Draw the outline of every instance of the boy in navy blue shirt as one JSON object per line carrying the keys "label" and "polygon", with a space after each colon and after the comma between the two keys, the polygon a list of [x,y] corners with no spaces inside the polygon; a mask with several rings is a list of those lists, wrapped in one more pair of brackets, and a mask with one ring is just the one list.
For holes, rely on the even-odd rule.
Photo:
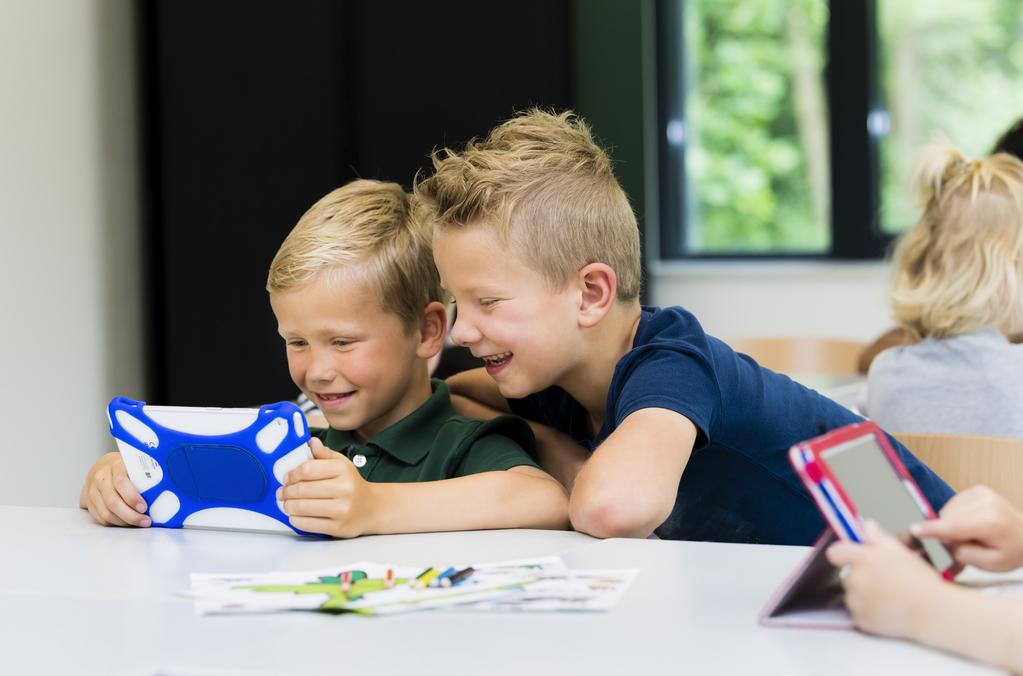
{"label": "boy in navy blue shirt", "polygon": [[[485,141],[470,142],[463,152],[434,157],[434,175],[418,183],[415,191],[435,212],[434,254],[444,285],[459,305],[451,338],[484,360],[486,367],[451,378],[451,388],[463,413],[513,411],[534,422],[543,466],[571,489],[570,516],[575,529],[600,537],[624,536],[809,545],[824,528],[824,521],[789,464],[786,453],[792,444],[861,419],[847,409],[736,352],[704,332],[694,316],[681,308],[646,308],[639,305],[640,252],[637,222],[604,152],[594,143],[585,124],[571,115],[531,111],[496,127]],[[953,495],[944,482],[893,439],[895,448],[936,510]]]}

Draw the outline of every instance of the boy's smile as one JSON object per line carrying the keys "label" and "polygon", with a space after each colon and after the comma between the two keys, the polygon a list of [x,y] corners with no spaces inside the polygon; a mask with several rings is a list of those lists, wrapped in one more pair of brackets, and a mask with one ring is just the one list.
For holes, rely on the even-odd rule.
{"label": "boy's smile", "polygon": [[355,394],[355,390],[339,394],[333,393],[329,393],[313,392],[313,400],[321,410],[333,409],[337,410],[350,403]]}
{"label": "boy's smile", "polygon": [[483,356],[484,355],[475,355],[484,361],[484,367],[488,374],[496,378],[497,374],[499,373],[509,364],[513,357],[512,352],[504,352],[499,354]]}
{"label": "boy's smile", "polygon": [[332,428],[356,432],[356,436],[368,438],[411,413],[428,399],[431,392],[425,359],[418,355],[420,331],[408,331],[398,315],[382,310],[378,301],[375,287],[360,274],[348,274],[334,270],[319,275],[306,285],[271,295],[271,304],[278,321],[279,331],[285,341],[290,375],[295,383],[321,410]]}

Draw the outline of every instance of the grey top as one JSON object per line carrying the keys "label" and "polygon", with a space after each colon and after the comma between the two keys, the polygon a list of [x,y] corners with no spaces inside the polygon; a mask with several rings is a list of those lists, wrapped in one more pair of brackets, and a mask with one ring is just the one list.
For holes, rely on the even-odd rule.
{"label": "grey top", "polygon": [[1023,437],[1023,345],[1012,344],[996,329],[984,327],[972,332],[941,340],[927,338],[917,345],[900,346],[883,351],[872,362],[868,376],[867,415],[886,431],[963,434],[1009,437]]}

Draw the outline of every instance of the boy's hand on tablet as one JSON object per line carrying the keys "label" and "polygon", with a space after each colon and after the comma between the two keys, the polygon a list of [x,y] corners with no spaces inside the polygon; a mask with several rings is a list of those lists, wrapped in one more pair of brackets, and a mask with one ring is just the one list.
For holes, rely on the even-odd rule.
{"label": "boy's hand on tablet", "polygon": [[942,592],[945,585],[935,570],[918,555],[872,521],[864,524],[865,538],[862,544],[845,541],[836,542],[827,549],[827,558],[832,564],[842,568],[842,583],[845,590],[845,602],[857,626],[869,632],[907,638],[915,638],[921,624],[921,614],[925,612],[931,598]]}
{"label": "boy's hand on tablet", "polygon": [[88,511],[100,525],[149,527],[152,519],[145,515],[146,503],[128,477],[124,463],[118,452],[111,452],[101,457],[88,472],[80,496],[80,506]]}
{"label": "boy's hand on tablet", "polygon": [[291,471],[285,478],[284,485],[278,491],[278,498],[284,501],[284,511],[291,517],[290,522],[294,527],[309,532],[320,533],[340,538],[356,537],[365,533],[368,526],[368,520],[373,513],[371,485],[364,480],[354,465],[346,456],[326,448],[319,439],[313,437],[309,442],[314,458]]}
{"label": "boy's hand on tablet", "polygon": [[922,522],[911,527],[911,532],[918,537],[933,537],[948,543],[957,563],[998,572],[1013,570],[1023,565],[1023,515],[1002,497],[986,486],[975,486],[961,492],[952,498],[941,511],[938,519]]}

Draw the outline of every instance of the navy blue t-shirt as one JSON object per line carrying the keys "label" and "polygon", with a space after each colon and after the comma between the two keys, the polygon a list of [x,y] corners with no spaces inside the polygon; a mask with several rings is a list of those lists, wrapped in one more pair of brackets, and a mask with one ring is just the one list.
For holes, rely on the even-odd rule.
{"label": "navy blue t-shirt", "polygon": [[[660,309],[644,307],[632,349],[617,363],[607,396],[604,426],[594,438],[589,432],[587,411],[561,388],[554,387],[510,403],[513,412],[563,431],[588,448],[596,448],[630,414],[644,408],[666,408],[687,417],[698,428],[695,447],[680,482],[673,512],[654,532],[663,539],[804,545],[812,544],[826,524],[788,460],[788,449],[794,444],[842,426],[863,420],[846,408],[782,375],[759,366],[752,358],[735,352],[719,339],[706,335],[695,316],[678,306]],[[893,438],[893,446],[936,511],[954,494],[950,487]]]}

